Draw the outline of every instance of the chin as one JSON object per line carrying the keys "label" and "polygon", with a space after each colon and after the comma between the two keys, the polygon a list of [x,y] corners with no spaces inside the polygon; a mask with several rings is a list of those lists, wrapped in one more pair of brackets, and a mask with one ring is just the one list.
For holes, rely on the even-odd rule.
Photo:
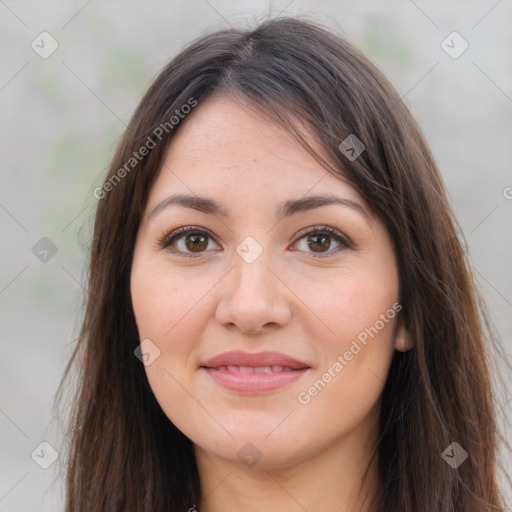
{"label": "chin", "polygon": [[[195,443],[197,451],[201,452],[203,456],[212,456],[242,467],[265,470],[276,469],[291,467],[311,455],[301,448],[301,443],[287,432],[283,432],[282,436],[258,432],[248,430],[246,431],[233,433],[233,437],[211,440],[199,440]],[[303,444],[311,446],[311,440]]]}

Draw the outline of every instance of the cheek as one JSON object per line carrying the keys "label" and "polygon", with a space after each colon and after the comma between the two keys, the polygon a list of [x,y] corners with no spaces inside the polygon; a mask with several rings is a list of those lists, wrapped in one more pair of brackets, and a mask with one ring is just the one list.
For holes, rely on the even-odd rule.
{"label": "cheek", "polygon": [[211,312],[206,312],[207,302],[201,299],[206,292],[199,286],[194,286],[194,280],[182,272],[173,271],[160,262],[140,261],[134,260],[131,278],[131,288],[132,302],[140,340],[149,339],[157,346],[160,352],[151,364],[145,366],[145,371],[151,388],[157,400],[173,423],[182,430],[187,428],[188,418],[197,416],[197,404],[185,390],[188,384],[189,374],[195,370],[196,360],[190,356],[195,347],[194,340],[198,340],[204,328],[204,323]]}
{"label": "cheek", "polygon": [[299,403],[312,413],[329,418],[334,428],[340,421],[358,422],[376,403],[382,391],[391,364],[397,315],[399,310],[397,277],[391,269],[384,273],[380,267],[365,268],[331,276],[329,282],[313,288],[316,292],[310,295],[311,303],[322,322],[315,322],[316,327],[312,335],[319,351],[321,364],[310,381],[304,383]]}
{"label": "cheek", "polygon": [[170,271],[167,265],[160,263],[152,265],[139,265],[132,270],[131,285],[132,303],[140,337],[153,339],[166,346],[173,345],[184,337],[179,334],[185,328],[190,329],[199,328],[201,322],[197,322],[202,310],[201,299],[204,295],[206,286],[205,279],[194,280],[191,273],[187,273],[185,269],[180,272]]}
{"label": "cheek", "polygon": [[[295,289],[299,297],[306,297],[305,302],[314,314],[317,320],[309,325],[315,325],[316,337],[318,341],[323,340],[323,349],[327,354],[338,353],[349,349],[352,341],[359,336],[363,342],[369,328],[373,334],[376,322],[380,338],[390,338],[396,314],[392,306],[398,299],[398,282],[392,268],[382,272],[379,267],[355,266],[349,270],[332,273],[321,279],[302,279],[296,283],[303,283]],[[384,314],[385,322],[380,319]]]}

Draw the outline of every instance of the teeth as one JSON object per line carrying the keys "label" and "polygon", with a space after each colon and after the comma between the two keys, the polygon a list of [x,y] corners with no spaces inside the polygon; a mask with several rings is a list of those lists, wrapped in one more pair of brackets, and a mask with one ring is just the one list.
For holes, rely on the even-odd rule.
{"label": "teeth", "polygon": [[268,366],[264,366],[266,367],[255,367],[254,370],[255,373],[270,373],[272,372],[272,368]]}
{"label": "teeth", "polygon": [[289,367],[284,367],[279,365],[267,366],[255,367],[245,366],[227,365],[229,366],[220,366],[216,369],[220,371],[225,370],[232,372],[243,373],[243,374],[254,373],[269,373],[287,371],[293,371],[293,369]]}

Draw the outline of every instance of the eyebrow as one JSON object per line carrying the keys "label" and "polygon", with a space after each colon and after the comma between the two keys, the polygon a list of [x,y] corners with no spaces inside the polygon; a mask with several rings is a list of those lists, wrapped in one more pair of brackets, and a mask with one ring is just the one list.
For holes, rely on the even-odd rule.
{"label": "eyebrow", "polygon": [[[368,220],[371,220],[365,209],[357,202],[334,195],[325,194],[319,195],[308,196],[297,199],[287,200],[277,206],[275,215],[278,220],[303,212],[329,205],[335,205],[348,207],[362,215]],[[160,212],[172,206],[180,206],[193,209],[208,214],[226,218],[230,217],[229,212],[219,203],[212,199],[204,197],[180,194],[176,194],[168,197],[157,204],[153,210],[149,214],[148,218],[153,217]]]}

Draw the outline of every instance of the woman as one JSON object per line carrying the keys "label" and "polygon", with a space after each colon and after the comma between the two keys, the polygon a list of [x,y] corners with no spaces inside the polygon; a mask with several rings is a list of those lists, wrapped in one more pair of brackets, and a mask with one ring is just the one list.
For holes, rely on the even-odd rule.
{"label": "woman", "polygon": [[347,42],[310,23],[295,19],[279,19],[265,22],[253,31],[227,30],[204,37],[183,51],[161,72],[143,98],[120,143],[104,185],[95,191],[98,202],[91,259],[87,308],[79,342],[72,359],[80,365],[81,377],[71,433],[67,485],[67,511],[317,510],[381,512],[504,511],[497,483],[498,440],[487,343],[478,298],[439,173],[421,132],[400,97],[381,73]]}

